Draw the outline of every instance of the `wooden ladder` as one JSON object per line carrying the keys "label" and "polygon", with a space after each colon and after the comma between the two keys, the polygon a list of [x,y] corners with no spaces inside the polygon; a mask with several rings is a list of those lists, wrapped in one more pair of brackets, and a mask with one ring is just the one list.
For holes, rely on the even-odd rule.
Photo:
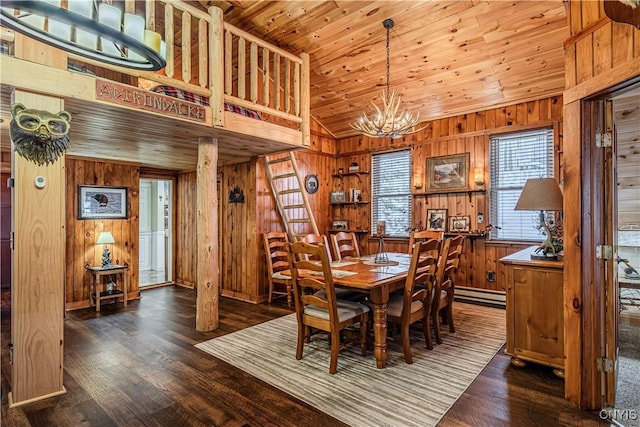
{"label": "wooden ladder", "polygon": [[285,154],[265,156],[265,162],[267,174],[276,203],[286,231],[291,241],[296,241],[308,234],[319,234],[318,229],[305,192],[293,152],[289,152]]}

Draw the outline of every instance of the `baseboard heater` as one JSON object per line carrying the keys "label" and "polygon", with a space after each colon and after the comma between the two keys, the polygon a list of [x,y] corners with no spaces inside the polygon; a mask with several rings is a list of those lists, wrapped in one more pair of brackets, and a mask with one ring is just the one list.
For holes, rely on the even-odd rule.
{"label": "baseboard heater", "polygon": [[461,286],[455,286],[455,300],[466,302],[472,302],[497,306],[502,307],[506,307],[506,293],[502,291],[490,290],[477,288],[473,288]]}

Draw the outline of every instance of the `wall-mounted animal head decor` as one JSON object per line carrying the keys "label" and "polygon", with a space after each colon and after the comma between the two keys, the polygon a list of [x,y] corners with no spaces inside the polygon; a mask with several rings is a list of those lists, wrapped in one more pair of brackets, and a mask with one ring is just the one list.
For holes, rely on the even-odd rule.
{"label": "wall-mounted animal head decor", "polygon": [[68,149],[71,115],[65,111],[54,114],[46,111],[26,108],[23,104],[16,103],[11,106],[12,119],[10,123],[10,135],[18,154],[40,166],[44,164],[52,164]]}

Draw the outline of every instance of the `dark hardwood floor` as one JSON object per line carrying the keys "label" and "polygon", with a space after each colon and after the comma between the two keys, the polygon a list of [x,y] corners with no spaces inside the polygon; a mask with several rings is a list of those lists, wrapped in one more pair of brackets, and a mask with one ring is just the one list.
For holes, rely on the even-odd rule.
{"label": "dark hardwood floor", "polygon": [[[121,304],[104,306],[100,314],[91,309],[69,312],[65,321],[64,378],[67,394],[8,410],[7,396],[10,373],[7,344],[10,340],[10,312],[3,304],[2,318],[1,384],[2,388],[1,421],[3,426],[259,426],[336,426],[342,423],[242,371],[195,348],[195,343],[236,331],[290,313],[283,303],[253,305],[225,298],[220,300],[220,328],[214,332],[202,333],[195,331],[195,291],[178,287],[164,287],[144,291],[140,301],[134,301],[125,309]],[[507,356],[499,353],[441,421],[440,426],[575,426],[608,425],[599,420],[597,414],[580,411],[563,399],[563,381],[555,377],[549,368],[533,366],[521,369],[511,367]]]}

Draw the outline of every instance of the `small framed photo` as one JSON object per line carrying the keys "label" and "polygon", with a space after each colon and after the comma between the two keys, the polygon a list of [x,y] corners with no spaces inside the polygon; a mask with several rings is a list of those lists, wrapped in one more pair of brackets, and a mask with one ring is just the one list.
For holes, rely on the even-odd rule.
{"label": "small framed photo", "polygon": [[427,158],[426,163],[426,190],[433,192],[441,192],[449,189],[453,190],[468,189],[468,178],[470,158],[470,153],[462,153],[460,154]]}
{"label": "small framed photo", "polygon": [[446,231],[447,209],[427,209],[427,225],[426,229],[430,231]]}
{"label": "small framed photo", "polygon": [[129,217],[129,205],[128,198],[129,192],[127,187],[103,187],[92,185],[78,185],[78,219],[125,219]]}
{"label": "small framed photo", "polygon": [[449,217],[449,232],[459,233],[470,232],[470,227],[471,217],[467,215],[468,216],[453,216]]}
{"label": "small framed photo", "polygon": [[332,229],[335,230],[347,230],[348,228],[348,221],[346,220],[333,220],[332,223]]}
{"label": "small framed photo", "polygon": [[334,204],[341,203],[345,203],[346,201],[346,192],[344,191],[331,191],[330,194],[330,203]]}

